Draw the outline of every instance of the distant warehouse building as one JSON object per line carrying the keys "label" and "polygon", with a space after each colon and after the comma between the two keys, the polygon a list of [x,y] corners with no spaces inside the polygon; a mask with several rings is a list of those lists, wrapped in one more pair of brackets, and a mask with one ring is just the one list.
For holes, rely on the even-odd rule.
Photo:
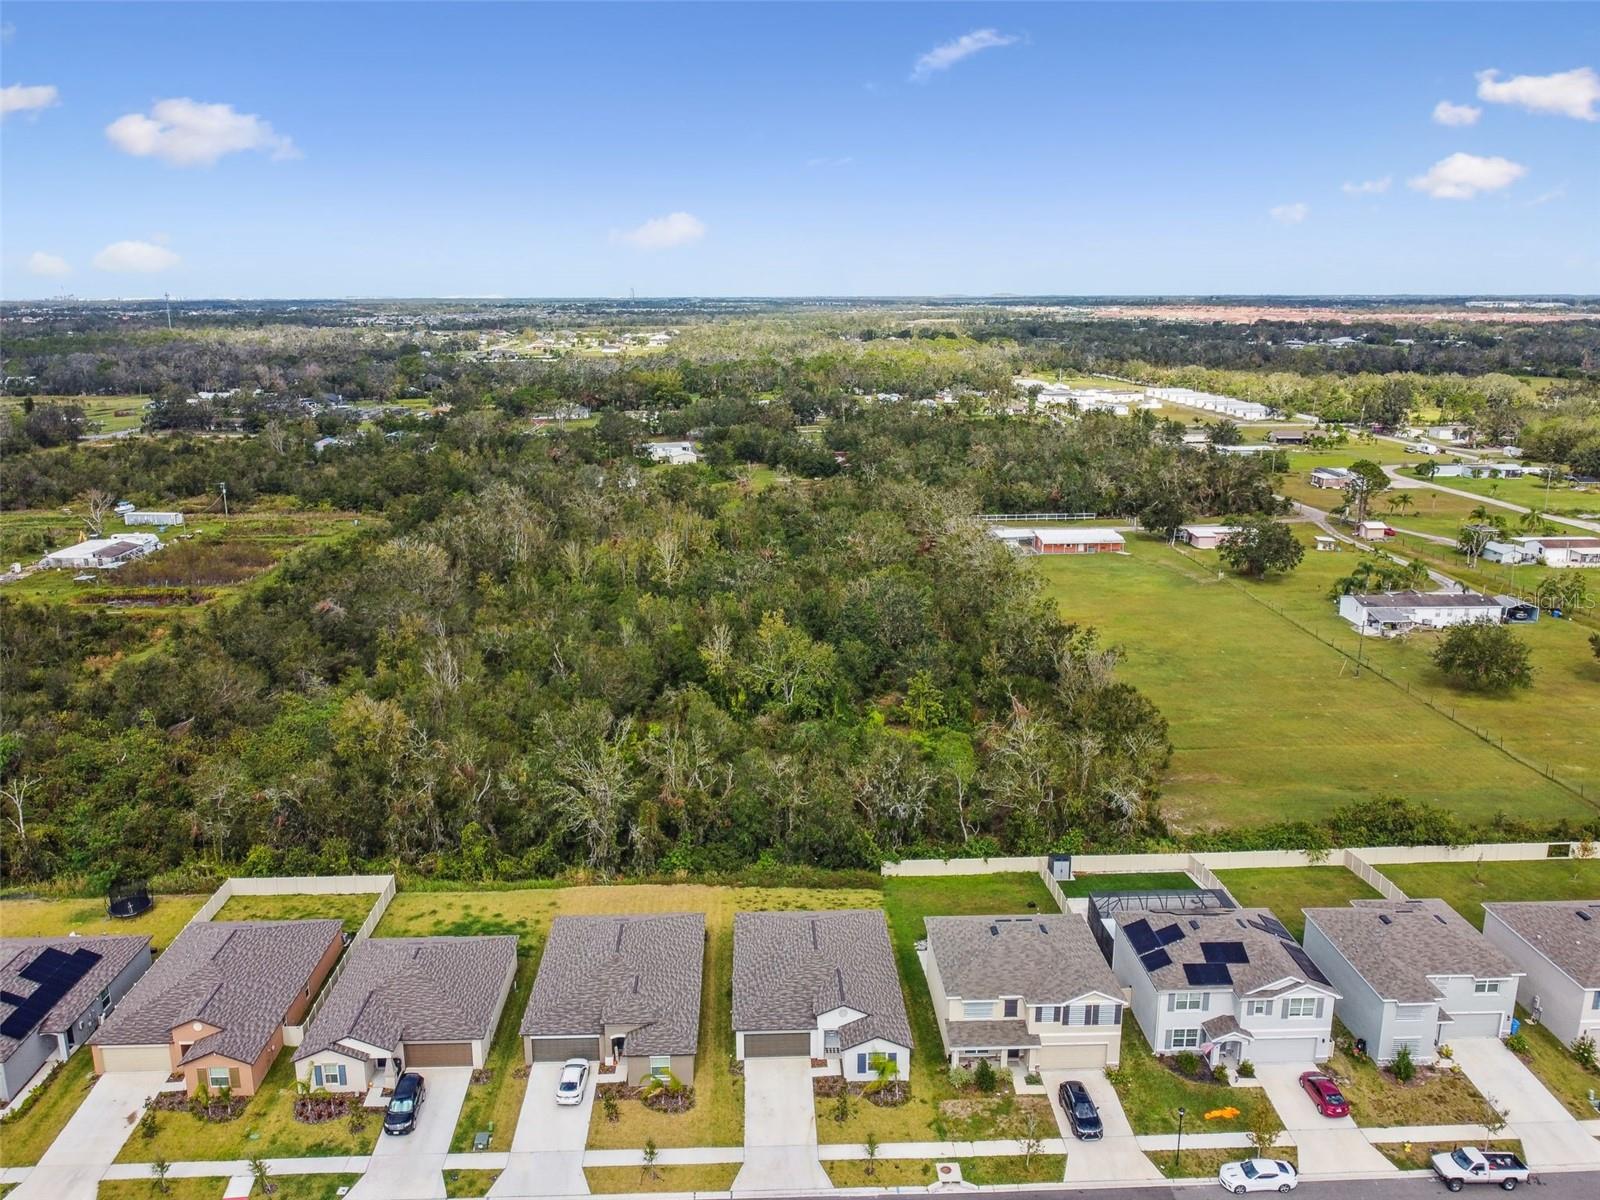
{"label": "distant warehouse building", "polygon": [[1398,591],[1369,594],[1352,594],[1339,597],[1338,613],[1364,636],[1394,637],[1418,629],[1437,629],[1478,622],[1500,623],[1504,622],[1506,605],[1502,600],[1475,592],[1436,592]]}
{"label": "distant warehouse building", "polygon": [[1178,539],[1197,549],[1217,549],[1227,536],[1240,532],[1241,527],[1234,525],[1211,525],[1198,524],[1179,526]]}
{"label": "distant warehouse building", "polygon": [[46,555],[40,560],[40,566],[47,568],[97,569],[114,568],[147,555],[160,548],[161,543],[155,534],[129,533],[117,538],[91,539]]}

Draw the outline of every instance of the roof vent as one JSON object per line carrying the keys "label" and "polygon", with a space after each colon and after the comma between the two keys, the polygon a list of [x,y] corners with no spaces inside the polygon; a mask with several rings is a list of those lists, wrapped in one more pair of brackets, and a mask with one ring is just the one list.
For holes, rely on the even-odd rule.
{"label": "roof vent", "polygon": [[1593,920],[1591,914],[1582,910],[1580,910],[1575,913],[1579,919],[1585,921]]}
{"label": "roof vent", "polygon": [[1442,925],[1448,924],[1446,920],[1441,914],[1435,913],[1433,918]]}
{"label": "roof vent", "polygon": [[998,936],[999,930],[997,924],[990,924],[989,929],[991,936]]}
{"label": "roof vent", "polygon": [[1188,923],[1192,930],[1199,931],[1200,925],[1198,921],[1194,919],[1190,919]]}
{"label": "roof vent", "polygon": [[1388,925],[1392,924],[1392,918],[1387,914],[1380,914],[1378,918],[1381,924]]}
{"label": "roof vent", "polygon": [[1048,927],[1041,922],[1038,926],[1040,933],[1044,935],[1048,935]]}

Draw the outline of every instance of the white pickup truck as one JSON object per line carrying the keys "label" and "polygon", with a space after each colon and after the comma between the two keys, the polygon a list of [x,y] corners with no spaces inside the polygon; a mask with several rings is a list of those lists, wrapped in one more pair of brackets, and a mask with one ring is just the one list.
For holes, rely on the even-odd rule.
{"label": "white pickup truck", "polygon": [[1530,1171],[1517,1155],[1507,1152],[1481,1150],[1470,1147],[1461,1147],[1452,1151],[1435,1153],[1432,1157],[1432,1166],[1435,1174],[1452,1192],[1461,1190],[1464,1184],[1497,1184],[1503,1189],[1509,1191],[1530,1178]]}

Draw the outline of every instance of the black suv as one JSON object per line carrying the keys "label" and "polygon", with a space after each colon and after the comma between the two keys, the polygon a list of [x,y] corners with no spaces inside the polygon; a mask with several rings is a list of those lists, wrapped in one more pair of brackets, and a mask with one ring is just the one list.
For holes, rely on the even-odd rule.
{"label": "black suv", "polygon": [[402,1135],[412,1132],[425,1097],[425,1082],[422,1076],[415,1072],[405,1072],[398,1081],[389,1101],[384,1118],[383,1129],[385,1134]]}
{"label": "black suv", "polygon": [[1059,1101],[1067,1116],[1074,1134],[1080,1141],[1099,1140],[1103,1135],[1103,1124],[1097,1109],[1081,1081],[1067,1081],[1059,1087]]}

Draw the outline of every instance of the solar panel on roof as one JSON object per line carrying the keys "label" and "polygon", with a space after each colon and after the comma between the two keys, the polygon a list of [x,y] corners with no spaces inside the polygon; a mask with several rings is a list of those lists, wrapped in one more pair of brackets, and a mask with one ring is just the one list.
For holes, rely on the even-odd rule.
{"label": "solar panel on roof", "polygon": [[1164,949],[1158,948],[1140,956],[1140,960],[1147,971],[1154,971],[1171,964],[1172,960]]}
{"label": "solar panel on roof", "polygon": [[1310,981],[1331,986],[1330,982],[1302,947],[1291,943],[1284,948],[1293,960],[1300,968],[1305,978]]}
{"label": "solar panel on roof", "polygon": [[1207,943],[1202,948],[1205,961],[1209,963],[1228,963],[1243,964],[1249,962],[1247,950],[1241,941]]}
{"label": "solar panel on roof", "polygon": [[1292,940],[1292,936],[1284,925],[1274,917],[1265,915],[1249,923],[1257,928],[1285,940]]}
{"label": "solar panel on roof", "polygon": [[1161,945],[1169,945],[1184,939],[1186,935],[1180,925],[1174,924],[1157,932],[1156,936]]}
{"label": "solar panel on roof", "polygon": [[1160,943],[1147,920],[1140,919],[1124,925],[1124,931],[1135,951],[1141,955],[1158,948]]}
{"label": "solar panel on roof", "polygon": [[56,1005],[102,958],[99,953],[86,949],[80,949],[68,954],[47,946],[25,967],[18,972],[21,977],[36,983],[35,989],[14,1008],[0,1024],[0,1036],[19,1039],[31,1033]]}
{"label": "solar panel on roof", "polygon": [[1208,963],[1184,963],[1184,972],[1187,980],[1191,985],[1202,986],[1214,986],[1231,985],[1232,979],[1231,974],[1226,964],[1206,962]]}

